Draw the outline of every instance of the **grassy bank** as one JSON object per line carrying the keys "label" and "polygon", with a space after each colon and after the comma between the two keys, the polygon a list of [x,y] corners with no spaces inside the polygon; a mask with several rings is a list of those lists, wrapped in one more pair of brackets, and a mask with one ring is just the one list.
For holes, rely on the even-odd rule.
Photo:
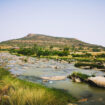
{"label": "grassy bank", "polygon": [[55,89],[51,89],[41,85],[34,83],[18,79],[12,75],[11,75],[9,71],[2,68],[0,68],[0,105],[68,105],[66,104],[70,102],[74,102],[77,100],[69,94],[63,91]]}
{"label": "grassy bank", "polygon": [[100,69],[104,69],[105,68],[104,65],[99,64],[95,63],[85,63],[77,62],[79,63],[75,63],[75,67],[82,67],[83,66],[84,67],[89,66],[91,68],[89,69],[95,68]]}

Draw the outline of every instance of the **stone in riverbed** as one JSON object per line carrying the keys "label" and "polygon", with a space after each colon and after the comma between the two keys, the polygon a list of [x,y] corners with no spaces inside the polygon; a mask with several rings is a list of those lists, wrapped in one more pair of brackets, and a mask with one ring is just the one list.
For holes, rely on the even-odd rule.
{"label": "stone in riverbed", "polygon": [[62,80],[66,79],[66,76],[54,76],[52,77],[42,77],[42,79],[49,80]]}
{"label": "stone in riverbed", "polygon": [[96,85],[96,86],[105,88],[105,77],[99,76],[95,77],[92,77],[88,78],[88,82],[92,85]]}
{"label": "stone in riverbed", "polygon": [[48,80],[43,80],[43,82],[48,82]]}
{"label": "stone in riverbed", "polygon": [[78,78],[75,78],[75,82],[80,83],[82,81]]}
{"label": "stone in riverbed", "polygon": [[78,83],[82,82],[80,78],[70,76],[72,77],[69,78],[71,78],[73,82],[77,82]]}
{"label": "stone in riverbed", "polygon": [[85,98],[78,101],[79,102],[84,102],[89,101],[87,100],[89,99]]}

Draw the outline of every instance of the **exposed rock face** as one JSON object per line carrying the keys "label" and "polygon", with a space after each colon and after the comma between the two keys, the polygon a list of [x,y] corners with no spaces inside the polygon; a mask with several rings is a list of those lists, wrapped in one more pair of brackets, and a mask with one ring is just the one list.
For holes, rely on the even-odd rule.
{"label": "exposed rock face", "polygon": [[97,77],[92,77],[88,78],[88,82],[91,84],[96,85],[96,86],[105,88],[105,77],[99,76]]}

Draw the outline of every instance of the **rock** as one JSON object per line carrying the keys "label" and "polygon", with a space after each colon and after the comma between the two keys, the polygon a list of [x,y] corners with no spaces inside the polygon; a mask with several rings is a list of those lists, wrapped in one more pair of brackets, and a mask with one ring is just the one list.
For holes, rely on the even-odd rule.
{"label": "rock", "polygon": [[23,69],[30,69],[27,67],[23,67]]}
{"label": "rock", "polygon": [[78,101],[79,102],[85,102],[89,99],[85,98]]}
{"label": "rock", "polygon": [[66,104],[69,105],[76,105],[78,104],[71,103]]}
{"label": "rock", "polygon": [[10,96],[6,95],[4,95],[3,98],[4,99],[6,100],[10,98]]}
{"label": "rock", "polygon": [[81,83],[79,82],[81,82],[80,78],[75,77],[72,76],[68,78],[71,78],[73,82]]}
{"label": "rock", "polygon": [[97,100],[102,101],[103,101],[103,98],[100,98]]}
{"label": "rock", "polygon": [[60,67],[56,66],[55,65],[54,69],[60,69]]}
{"label": "rock", "polygon": [[46,59],[42,59],[42,62],[48,62],[48,60]]}
{"label": "rock", "polygon": [[75,82],[80,83],[82,81],[78,78],[75,78]]}
{"label": "rock", "polygon": [[58,67],[56,66],[53,68],[58,69]]}
{"label": "rock", "polygon": [[105,77],[99,76],[95,77],[92,77],[88,78],[88,82],[92,85],[96,85],[96,86],[105,88]]}
{"label": "rock", "polygon": [[16,78],[18,76],[16,75],[12,75],[13,78]]}
{"label": "rock", "polygon": [[43,80],[43,82],[48,82],[48,80]]}
{"label": "rock", "polygon": [[67,61],[63,60],[62,59],[61,63],[67,63]]}
{"label": "rock", "polygon": [[50,84],[54,83],[52,82],[54,81],[49,81]]}
{"label": "rock", "polygon": [[51,66],[51,68],[56,69],[60,69],[60,67],[56,66]]}
{"label": "rock", "polygon": [[94,68],[90,66],[89,66],[82,66],[79,68],[83,69],[87,69],[85,70],[92,69]]}
{"label": "rock", "polygon": [[42,79],[49,80],[62,80],[66,79],[66,76],[54,76],[52,77],[42,77]]}

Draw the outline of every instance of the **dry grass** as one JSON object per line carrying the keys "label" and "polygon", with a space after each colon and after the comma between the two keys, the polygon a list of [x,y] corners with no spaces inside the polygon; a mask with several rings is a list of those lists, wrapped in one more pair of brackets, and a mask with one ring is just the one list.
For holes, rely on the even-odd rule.
{"label": "dry grass", "polygon": [[7,71],[3,69],[0,69],[0,75],[1,73],[0,78],[0,105],[65,105],[69,102],[74,102],[76,99],[69,94],[65,92],[58,90],[54,89],[50,89],[44,86],[37,84],[31,83],[33,82],[29,82],[22,80],[20,80],[11,76],[11,74]]}

